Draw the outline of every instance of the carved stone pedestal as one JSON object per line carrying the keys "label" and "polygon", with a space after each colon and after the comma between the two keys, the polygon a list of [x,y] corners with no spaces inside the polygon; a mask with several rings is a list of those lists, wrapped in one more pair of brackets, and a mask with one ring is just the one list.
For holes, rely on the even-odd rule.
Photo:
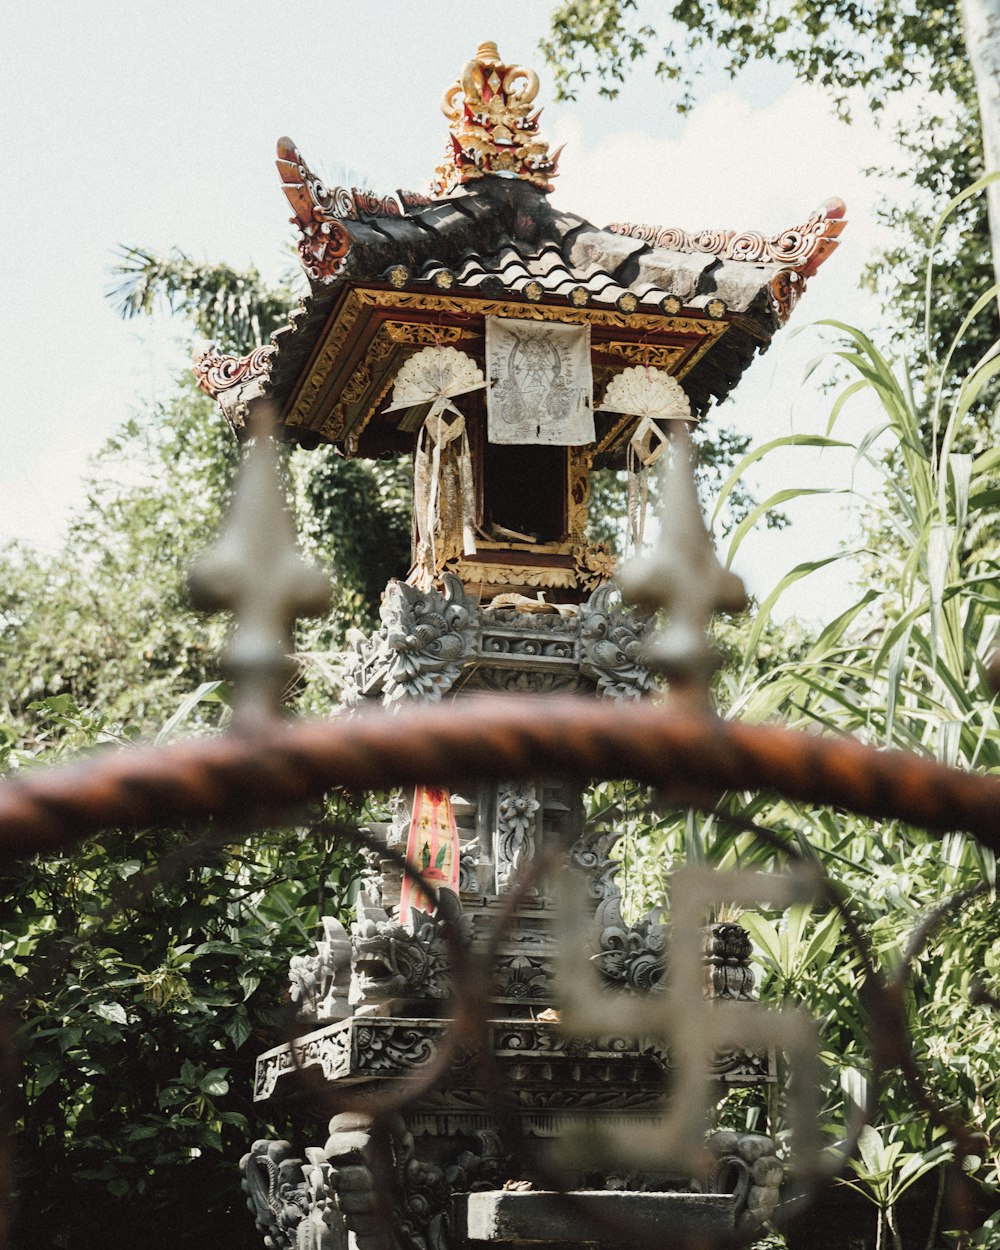
{"label": "carved stone pedestal", "polygon": [[[370,830],[375,843],[350,931],[328,918],[316,954],[292,961],[292,997],[299,1003],[303,1034],[262,1054],[257,1062],[255,1100],[301,1098],[310,1088],[346,1091],[354,1109],[334,1116],[326,1143],[297,1152],[284,1142],[256,1142],[244,1160],[245,1188],[267,1246],[303,1249],[401,1250],[450,1250],[482,1244],[621,1244],[612,1229],[651,1219],[659,1232],[732,1231],[743,1221],[763,1219],[776,1201],[780,1170],[769,1138],[716,1133],[711,1185],[725,1194],[695,1192],[691,1176],[616,1172],[613,1159],[586,1173],[559,1156],[559,1142],[645,1128],[662,1115],[672,1073],[663,1038],[635,1037],[627,1027],[633,996],[662,993],[668,934],[657,911],[633,923],[624,920],[613,857],[616,831],[587,829],[580,792],[542,779],[487,785],[451,798],[460,850],[459,893],[438,890],[436,917],[415,907],[405,925],[399,921],[401,866],[411,819],[410,796],[400,795],[392,818]],[[652,684],[637,655],[645,623],[615,608],[607,587],[561,615],[479,607],[450,576],[441,592],[394,583],[386,590],[379,633],[360,644],[353,677],[358,696],[392,705],[408,699],[437,700],[453,689],[589,689],[600,697],[639,698]],[[586,880],[580,904],[603,990],[623,996],[621,1034],[581,1039],[559,1017],[559,919],[552,894],[554,880],[570,866]],[[753,985],[748,935],[736,924],[722,924],[704,931],[705,995],[718,999],[748,999]],[[481,1015],[452,1040],[451,1001],[470,1002],[470,986],[457,983],[442,920],[470,957]],[[769,1055],[740,1051],[718,1055],[712,1069],[720,1088],[771,1081]],[[559,867],[511,901],[522,868],[552,850]],[[450,1060],[431,1085],[417,1085],[448,1043]],[[403,1110],[386,1121],[386,1097]],[[556,1179],[572,1196],[548,1192]]]}

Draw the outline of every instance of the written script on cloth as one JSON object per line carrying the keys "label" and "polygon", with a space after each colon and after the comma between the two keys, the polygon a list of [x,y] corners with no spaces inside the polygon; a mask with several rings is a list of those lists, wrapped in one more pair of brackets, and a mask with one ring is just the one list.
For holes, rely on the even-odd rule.
{"label": "written script on cloth", "polygon": [[487,408],[489,441],[498,444],[581,446],[595,441],[589,324],[573,325],[530,322],[526,320],[486,317]]}

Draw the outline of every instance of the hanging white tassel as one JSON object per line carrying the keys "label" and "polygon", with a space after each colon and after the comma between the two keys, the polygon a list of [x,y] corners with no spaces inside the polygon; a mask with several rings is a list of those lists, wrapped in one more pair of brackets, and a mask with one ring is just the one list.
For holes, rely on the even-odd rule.
{"label": "hanging white tassel", "polygon": [[629,442],[627,449],[628,525],[628,540],[631,551],[638,551],[643,543],[648,501],[648,470],[662,455],[667,445],[667,439],[662,429],[647,415],[640,421]]}
{"label": "hanging white tassel", "polygon": [[607,387],[599,412],[626,413],[638,419],[626,449],[627,487],[627,520],[628,542],[632,550],[637,551],[642,545],[648,501],[648,470],[661,456],[668,442],[662,426],[672,420],[693,421],[690,401],[677,380],[663,370],[645,366],[634,366],[616,374]]}
{"label": "hanging white tassel", "polygon": [[[392,404],[387,407],[386,412],[427,403],[431,406],[418,435],[414,463],[414,494],[415,512],[432,573],[436,571],[435,533],[437,529],[444,449],[454,445],[458,474],[458,492],[462,526],[464,555],[475,554],[475,496],[470,447],[464,414],[451,402],[451,397],[485,388],[483,372],[469,355],[451,347],[428,347],[409,358],[401,368],[394,384]],[[449,422],[444,419],[447,412],[453,417]]]}
{"label": "hanging white tassel", "polygon": [[[422,537],[427,546],[431,567],[436,569],[435,534],[437,530],[443,456],[445,450],[454,445],[458,470],[459,500],[462,522],[464,555],[475,554],[475,504],[470,445],[464,416],[445,396],[435,400],[418,436],[414,470],[415,507],[420,523]],[[445,413],[452,413],[452,421],[445,420]]]}

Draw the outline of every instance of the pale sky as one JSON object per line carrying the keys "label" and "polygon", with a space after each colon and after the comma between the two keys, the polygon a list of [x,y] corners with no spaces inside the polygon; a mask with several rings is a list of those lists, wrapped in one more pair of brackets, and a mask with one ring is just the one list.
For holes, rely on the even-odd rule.
{"label": "pale sky", "polygon": [[[827,97],[762,64],[731,83],[709,65],[696,111],[682,119],[672,110],[667,88],[642,69],[611,103],[588,84],[577,103],[557,105],[538,47],[551,0],[469,4],[454,0],[334,0],[308,7],[249,1],[118,3],[107,0],[33,0],[0,13],[0,119],[7,155],[0,170],[0,337],[7,359],[0,409],[0,539],[17,538],[55,549],[71,508],[81,502],[85,464],[120,421],[166,394],[188,361],[181,322],[119,321],[105,297],[116,246],[126,243],[164,250],[176,244],[198,259],[255,265],[273,277],[288,263],[285,247],[293,233],[274,165],[274,140],[288,133],[316,171],[332,179],[340,166],[364,173],[372,190],[424,189],[444,146],[446,129],[437,101],[481,40],[494,39],[506,59],[532,65],[541,73],[542,130],[553,146],[565,143],[554,202],[599,224],[626,219],[684,226],[776,229],[799,224],[834,194],[847,201],[849,221],[841,247],[821,270],[767,356],[754,364],[730,401],[711,418],[749,430],[759,442],[788,431],[822,429],[832,398],[799,388],[803,369],[819,350],[815,332],[788,332],[829,316],[877,330],[878,306],[856,290],[859,271],[879,239],[872,217],[878,196],[896,190],[865,177],[863,168],[892,160],[892,136],[860,119],[849,128],[836,121]],[[791,564],[829,552],[849,523],[835,503],[814,499],[796,509],[792,531],[749,540],[735,564],[753,590],[762,595]],[[795,483],[844,484],[851,460],[798,450],[754,475],[762,494]],[[819,621],[835,614],[845,582],[834,577],[804,588],[788,605]],[[851,430],[856,438],[872,414],[859,410]]]}

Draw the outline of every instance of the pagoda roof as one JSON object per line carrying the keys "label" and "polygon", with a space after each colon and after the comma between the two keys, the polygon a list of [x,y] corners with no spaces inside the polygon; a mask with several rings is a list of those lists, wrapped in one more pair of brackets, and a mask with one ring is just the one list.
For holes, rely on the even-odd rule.
{"label": "pagoda roof", "polygon": [[[314,175],[291,140],[279,139],[277,166],[299,233],[299,254],[310,283],[309,294],[271,343],[243,357],[224,356],[210,348],[195,361],[195,373],[203,389],[216,396],[235,429],[243,426],[249,402],[267,395],[275,404],[281,421],[304,441],[339,440],[346,426],[303,408],[299,394],[347,297],[363,289],[368,303],[423,309],[468,321],[494,315],[558,318],[616,327],[643,342],[690,342],[690,350],[674,355],[672,368],[698,414],[725,397],[789,315],[810,277],[834,248],[845,223],[843,202],[832,201],[801,224],[770,237],[756,231],[685,231],[672,227],[614,224],[601,229],[579,215],[554,207],[548,195],[557,162],[537,136],[537,115],[526,118],[525,71],[499,63],[493,52],[465,67],[464,91],[489,90],[487,78],[469,77],[469,66],[504,84],[488,109],[477,96],[480,112],[455,109],[455,87],[443,107],[451,119],[455,154],[438,170],[437,196],[401,192],[383,197],[355,189],[328,187]],[[522,148],[482,140],[502,109],[517,106]],[[469,141],[470,117],[481,124]]]}

